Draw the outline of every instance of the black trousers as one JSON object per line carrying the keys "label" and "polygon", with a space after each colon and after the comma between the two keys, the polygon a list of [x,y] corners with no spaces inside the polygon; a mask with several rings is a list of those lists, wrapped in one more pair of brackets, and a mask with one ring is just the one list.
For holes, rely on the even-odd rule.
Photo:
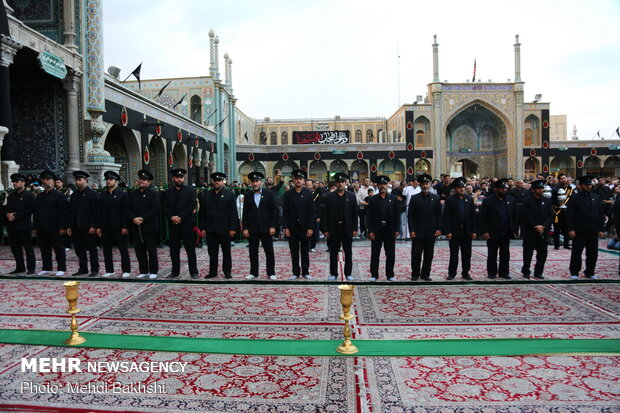
{"label": "black trousers", "polygon": [[121,268],[123,273],[127,273],[131,272],[131,267],[128,249],[128,236],[121,234],[120,230],[108,230],[102,232],[102,240],[104,259],[106,273],[114,273],[114,266],[112,248],[113,243],[117,244],[121,257]]}
{"label": "black trousers", "polygon": [[571,275],[579,275],[582,264],[582,253],[585,247],[586,255],[585,270],[584,272],[585,276],[590,277],[595,274],[595,267],[597,262],[598,252],[598,234],[594,232],[592,233],[587,233],[577,232],[575,237],[573,240],[573,246],[571,252],[571,256],[569,268]]}
{"label": "black trousers", "polygon": [[315,221],[314,222],[312,227],[313,231],[313,235],[309,238],[310,248],[314,249],[319,239],[320,232],[319,231],[319,223]]}
{"label": "black trousers", "polygon": [[338,254],[342,245],[345,261],[344,270],[344,276],[350,276],[352,272],[352,234],[345,231],[344,226],[341,230],[330,232],[330,275],[338,275]]}
{"label": "black trousers", "polygon": [[[420,278],[418,277],[426,278],[430,277],[430,274],[433,256],[435,240],[434,235],[429,237],[419,238],[412,238],[411,262],[412,272],[412,278]],[[422,259],[422,254],[423,256],[423,262]]]}
{"label": "black trousers", "polygon": [[[28,270],[28,272],[32,272],[35,270],[36,264],[31,232],[30,230],[16,230],[8,229],[8,234],[11,251],[16,263],[16,271],[21,272]],[[26,258],[26,266],[24,263],[24,257],[23,252],[25,251]]]}
{"label": "black trousers", "polygon": [[[170,224],[169,229],[169,239],[171,263],[172,265],[171,274],[178,276],[180,273],[180,251],[181,245],[182,243],[187,253],[188,261],[188,265],[190,274],[198,274],[195,246],[195,234],[192,226],[184,225]],[[229,237],[226,235],[227,241]]]}
{"label": "black trousers", "polygon": [[530,267],[534,250],[536,251],[536,263],[534,269],[534,275],[542,276],[544,270],[544,266],[547,258],[548,249],[547,242],[547,235],[524,235],[523,244],[523,261],[522,274],[525,276],[531,276]]}
{"label": "black trousers", "polygon": [[366,223],[365,221],[366,211],[364,208],[360,208],[359,211],[359,225],[360,233],[365,235],[366,233]]}
{"label": "black trousers", "polygon": [[379,262],[381,250],[382,246],[384,248],[386,257],[386,275],[388,279],[394,277],[395,251],[395,243],[396,241],[389,225],[384,227],[377,229],[375,233],[375,240],[371,240],[371,260],[370,267],[371,277],[378,278]]}
{"label": "black trousers", "polygon": [[98,252],[97,248],[96,235],[88,233],[88,229],[74,229],[72,232],[72,238],[75,249],[75,252],[79,262],[79,272],[88,272],[88,267],[87,250],[90,257],[90,264],[91,272],[98,272],[99,270]]}
{"label": "black trousers", "polygon": [[50,231],[40,230],[38,233],[38,240],[41,252],[42,260],[42,270],[47,271],[52,271],[52,249],[54,249],[57,265],[57,271],[66,271],[66,254],[63,243],[63,239],[61,235],[59,235],[58,231]]}
{"label": "black trousers", "polygon": [[[306,235],[305,231],[299,230],[290,230],[290,236],[288,241],[291,254],[292,264],[292,274],[296,276],[305,275],[309,275],[309,239]],[[300,266],[300,256],[301,258],[301,269]]]}
{"label": "black trousers", "polygon": [[[488,258],[487,259],[487,272],[488,276],[493,277],[497,276],[498,274],[504,276],[509,274],[509,266],[510,254],[509,250],[510,240],[510,236],[505,236],[498,238],[492,238],[487,241]],[[498,265],[497,261],[498,253],[499,249],[499,273],[498,270]]]}
{"label": "black trousers", "polygon": [[555,248],[559,248],[560,244],[560,234],[564,236],[563,246],[568,248],[570,240],[567,233],[566,228],[566,209],[557,215],[558,221],[559,222],[555,222],[555,218],[554,217],[553,232],[553,239]]}
{"label": "black trousers", "polygon": [[144,232],[140,233],[137,229],[134,233],[133,242],[136,255],[139,265],[139,274],[157,274],[159,269],[158,262],[157,247],[157,243],[159,239],[159,235],[158,232]]}
{"label": "black trousers", "polygon": [[225,276],[230,276],[232,269],[231,249],[230,238],[228,234],[221,234],[207,233],[206,239],[210,261],[209,272],[209,276],[216,276],[218,271],[218,262],[219,250],[221,246],[223,258],[222,265]]}
{"label": "black trousers", "polygon": [[459,248],[461,255],[461,264],[462,268],[461,275],[464,276],[469,275],[471,266],[472,244],[472,240],[467,234],[463,233],[458,236],[453,235],[449,242],[450,257],[449,262],[448,275],[452,277],[456,276],[459,254]]}
{"label": "black trousers", "polygon": [[253,276],[258,276],[259,272],[259,244],[262,242],[263,249],[266,257],[266,270],[267,276],[275,275],[275,261],[273,243],[273,238],[268,232],[266,233],[250,233],[249,242],[250,272]]}

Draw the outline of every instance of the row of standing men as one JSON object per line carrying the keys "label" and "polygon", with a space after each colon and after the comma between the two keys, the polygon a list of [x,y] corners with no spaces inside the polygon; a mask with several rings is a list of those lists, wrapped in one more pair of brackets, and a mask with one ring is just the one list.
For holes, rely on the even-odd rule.
{"label": "row of standing men", "polygon": [[[16,265],[14,273],[35,273],[35,262],[31,231],[38,236],[43,265],[39,275],[65,275],[66,259],[61,237],[66,233],[72,237],[80,267],[74,275],[99,275],[96,235],[102,238],[106,278],[114,274],[112,247],[114,242],[120,249],[122,277],[127,278],[131,272],[128,248],[129,227],[133,226],[133,242],[139,264],[138,278],[157,278],[159,269],[157,253],[160,207],[158,193],[149,187],[154,176],[146,169],[138,173],[138,188],[128,194],[118,188],[119,175],[112,171],[105,172],[106,190],[99,194],[88,186],[88,174],[80,170],[73,173],[77,188],[67,203],[63,194],[54,189],[55,174],[48,170],[41,174],[44,191],[36,197],[25,189],[25,176],[17,173],[11,176],[15,190],[9,197],[3,212]],[[460,251],[463,278],[470,279],[472,240],[481,235],[488,247],[487,276],[508,278],[509,244],[516,231],[514,202],[506,193],[506,179],[495,181],[495,194],[485,199],[480,210],[480,220],[476,219],[473,199],[464,194],[465,180],[460,178],[452,181],[453,193],[442,208],[438,196],[429,191],[431,180],[429,174],[417,177],[422,192],[411,198],[407,215],[412,246],[411,257],[411,279],[429,280],[436,236],[443,234],[449,239],[450,253],[448,279],[455,278]],[[169,224],[169,237],[172,268],[168,278],[177,278],[180,273],[180,246],[184,246],[187,252],[190,276],[199,279],[195,249],[196,214],[200,216],[199,227],[206,240],[210,257],[210,266],[206,278],[217,277],[219,249],[223,254],[223,271],[226,278],[232,278],[231,240],[239,226],[234,193],[224,188],[226,175],[219,172],[212,174],[213,189],[203,191],[197,206],[194,189],[184,184],[185,170],[178,167],[172,171],[173,185],[166,191],[163,206],[165,217]],[[292,173],[294,188],[284,194],[283,217],[285,234],[288,239],[292,262],[291,279],[312,278],[309,269],[309,238],[314,234],[317,212],[320,216],[320,228],[327,238],[330,252],[330,280],[338,279],[338,252],[343,248],[345,261],[343,276],[352,281],[352,241],[358,230],[358,213],[355,195],[345,189],[348,177],[345,173],[335,174],[336,190],[327,195],[318,212],[314,208],[312,192],[305,188],[306,171],[296,169]],[[273,245],[278,219],[272,191],[263,188],[264,175],[255,171],[248,176],[253,188],[246,195],[242,213],[243,235],[249,240],[250,270],[247,279],[257,278],[259,271],[258,248],[261,243],[265,251],[267,278],[276,279]],[[567,233],[574,240],[570,268],[571,278],[577,278],[581,267],[581,252],[586,249],[586,277],[593,278],[598,245],[596,240],[603,228],[603,216],[599,198],[591,192],[592,176],[578,178],[580,188],[571,198],[565,218]],[[369,199],[366,220],[368,237],[371,241],[370,281],[377,281],[381,248],[386,252],[386,279],[394,281],[395,241],[401,226],[396,197],[387,192],[388,176],[378,176],[375,180],[379,192]],[[523,224],[523,277],[529,277],[533,251],[538,252],[533,277],[542,278],[547,252],[547,235],[555,215],[550,200],[542,196],[544,181],[533,181],[531,193],[526,197]],[[52,249],[56,254],[57,272],[52,272]]]}

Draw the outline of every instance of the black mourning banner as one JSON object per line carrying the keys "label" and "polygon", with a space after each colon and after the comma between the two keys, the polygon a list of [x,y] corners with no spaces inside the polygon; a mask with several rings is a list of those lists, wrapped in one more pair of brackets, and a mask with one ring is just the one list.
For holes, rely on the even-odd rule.
{"label": "black mourning banner", "polygon": [[293,144],[346,144],[350,143],[350,131],[346,130],[342,131],[293,131]]}

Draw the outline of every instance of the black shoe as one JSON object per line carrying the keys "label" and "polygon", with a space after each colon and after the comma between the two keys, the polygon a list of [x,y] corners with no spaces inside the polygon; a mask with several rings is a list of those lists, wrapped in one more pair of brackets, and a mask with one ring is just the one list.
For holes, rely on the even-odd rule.
{"label": "black shoe", "polygon": [[89,274],[88,271],[84,271],[78,270],[78,271],[70,275],[74,276],[78,276],[85,275]]}
{"label": "black shoe", "polygon": [[88,274],[89,277],[95,277],[99,276],[99,272],[97,270],[96,272],[94,271]]}
{"label": "black shoe", "polygon": [[225,274],[225,278],[227,279],[231,279],[232,277],[233,276],[229,274]]}
{"label": "black shoe", "polygon": [[571,250],[572,248],[569,246],[564,246],[564,250],[565,249]]}
{"label": "black shoe", "polygon": [[545,278],[541,275],[539,275],[535,274],[534,277],[535,278],[540,280]]}
{"label": "black shoe", "polygon": [[467,275],[463,275],[462,278],[466,280],[472,280],[472,277],[470,275],[466,274]]}
{"label": "black shoe", "polygon": [[217,274],[209,274],[205,276],[206,279],[213,278],[217,277]]}
{"label": "black shoe", "polygon": [[26,271],[24,270],[16,270],[18,269],[14,270],[8,273],[8,274],[12,275],[24,273]]}
{"label": "black shoe", "polygon": [[523,274],[523,278],[528,279],[532,278],[530,276],[530,275]]}
{"label": "black shoe", "polygon": [[499,275],[500,278],[505,279],[511,279],[510,275],[506,274],[504,275]]}
{"label": "black shoe", "polygon": [[496,275],[488,275],[487,278],[490,279],[495,279],[496,277]]}
{"label": "black shoe", "polygon": [[412,274],[411,279],[413,281],[417,281],[419,278],[419,276],[413,276]]}
{"label": "black shoe", "polygon": [[198,273],[193,273],[195,274],[191,274],[190,276],[192,279],[196,279],[200,278]]}
{"label": "black shoe", "polygon": [[560,249],[559,246],[555,246],[554,249],[555,250],[559,250]]}
{"label": "black shoe", "polygon": [[35,270],[28,270],[27,275],[33,275],[35,274]]}
{"label": "black shoe", "polygon": [[447,280],[453,280],[455,277],[455,275],[449,275],[447,278]]}
{"label": "black shoe", "polygon": [[174,279],[179,277],[179,274],[176,274],[172,273],[170,274],[165,278],[170,279]]}
{"label": "black shoe", "polygon": [[422,280],[427,281],[432,281],[430,277],[431,276],[423,276],[419,278]]}

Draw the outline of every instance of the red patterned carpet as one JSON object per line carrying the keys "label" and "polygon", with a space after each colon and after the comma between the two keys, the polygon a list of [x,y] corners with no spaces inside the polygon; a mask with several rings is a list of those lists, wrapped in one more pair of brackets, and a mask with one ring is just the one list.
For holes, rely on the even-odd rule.
{"label": "red patterned carpet", "polygon": [[[0,344],[0,410],[38,411],[229,412],[609,412],[620,412],[620,355],[566,355],[514,357],[354,357],[262,356],[198,354],[128,350],[95,350]],[[620,283],[590,283],[582,281],[566,284],[526,283],[457,284],[369,284],[357,286],[353,325],[354,338],[378,340],[456,338],[620,338]],[[266,339],[305,339],[332,340],[341,338],[340,304],[335,284],[287,284],[288,252],[284,247],[277,247],[277,265],[280,282],[266,284],[236,283],[158,283],[136,280],[125,282],[87,280],[80,285],[80,327],[83,331],[134,335]],[[0,279],[0,329],[68,329],[63,284],[56,280]],[[185,373],[21,373],[21,357],[77,357],[86,361],[175,361],[188,363]],[[40,388],[55,384],[77,383],[94,385],[113,382],[159,384],[162,392],[117,394],[64,392],[57,394],[24,390],[23,381]],[[550,251],[548,278],[566,279],[569,250]],[[602,278],[617,278],[618,256],[600,251],[599,267]],[[324,281],[329,267],[322,243],[319,252],[313,254],[312,274]],[[398,280],[407,281],[410,244],[398,243]],[[447,264],[447,247],[439,244],[432,276],[437,280],[444,278]],[[369,247],[355,247],[357,276],[368,277]],[[234,248],[236,280],[247,274],[247,249],[242,245]],[[483,246],[476,246],[473,267],[483,270],[486,252]],[[1,268],[12,269],[6,248],[1,248]],[[512,275],[519,277],[520,262],[515,257],[511,265]],[[206,249],[199,254],[201,271],[206,271]],[[484,280],[484,273],[473,273],[474,279]],[[70,266],[76,266],[75,257],[69,252]],[[168,250],[160,250],[163,261]]]}

